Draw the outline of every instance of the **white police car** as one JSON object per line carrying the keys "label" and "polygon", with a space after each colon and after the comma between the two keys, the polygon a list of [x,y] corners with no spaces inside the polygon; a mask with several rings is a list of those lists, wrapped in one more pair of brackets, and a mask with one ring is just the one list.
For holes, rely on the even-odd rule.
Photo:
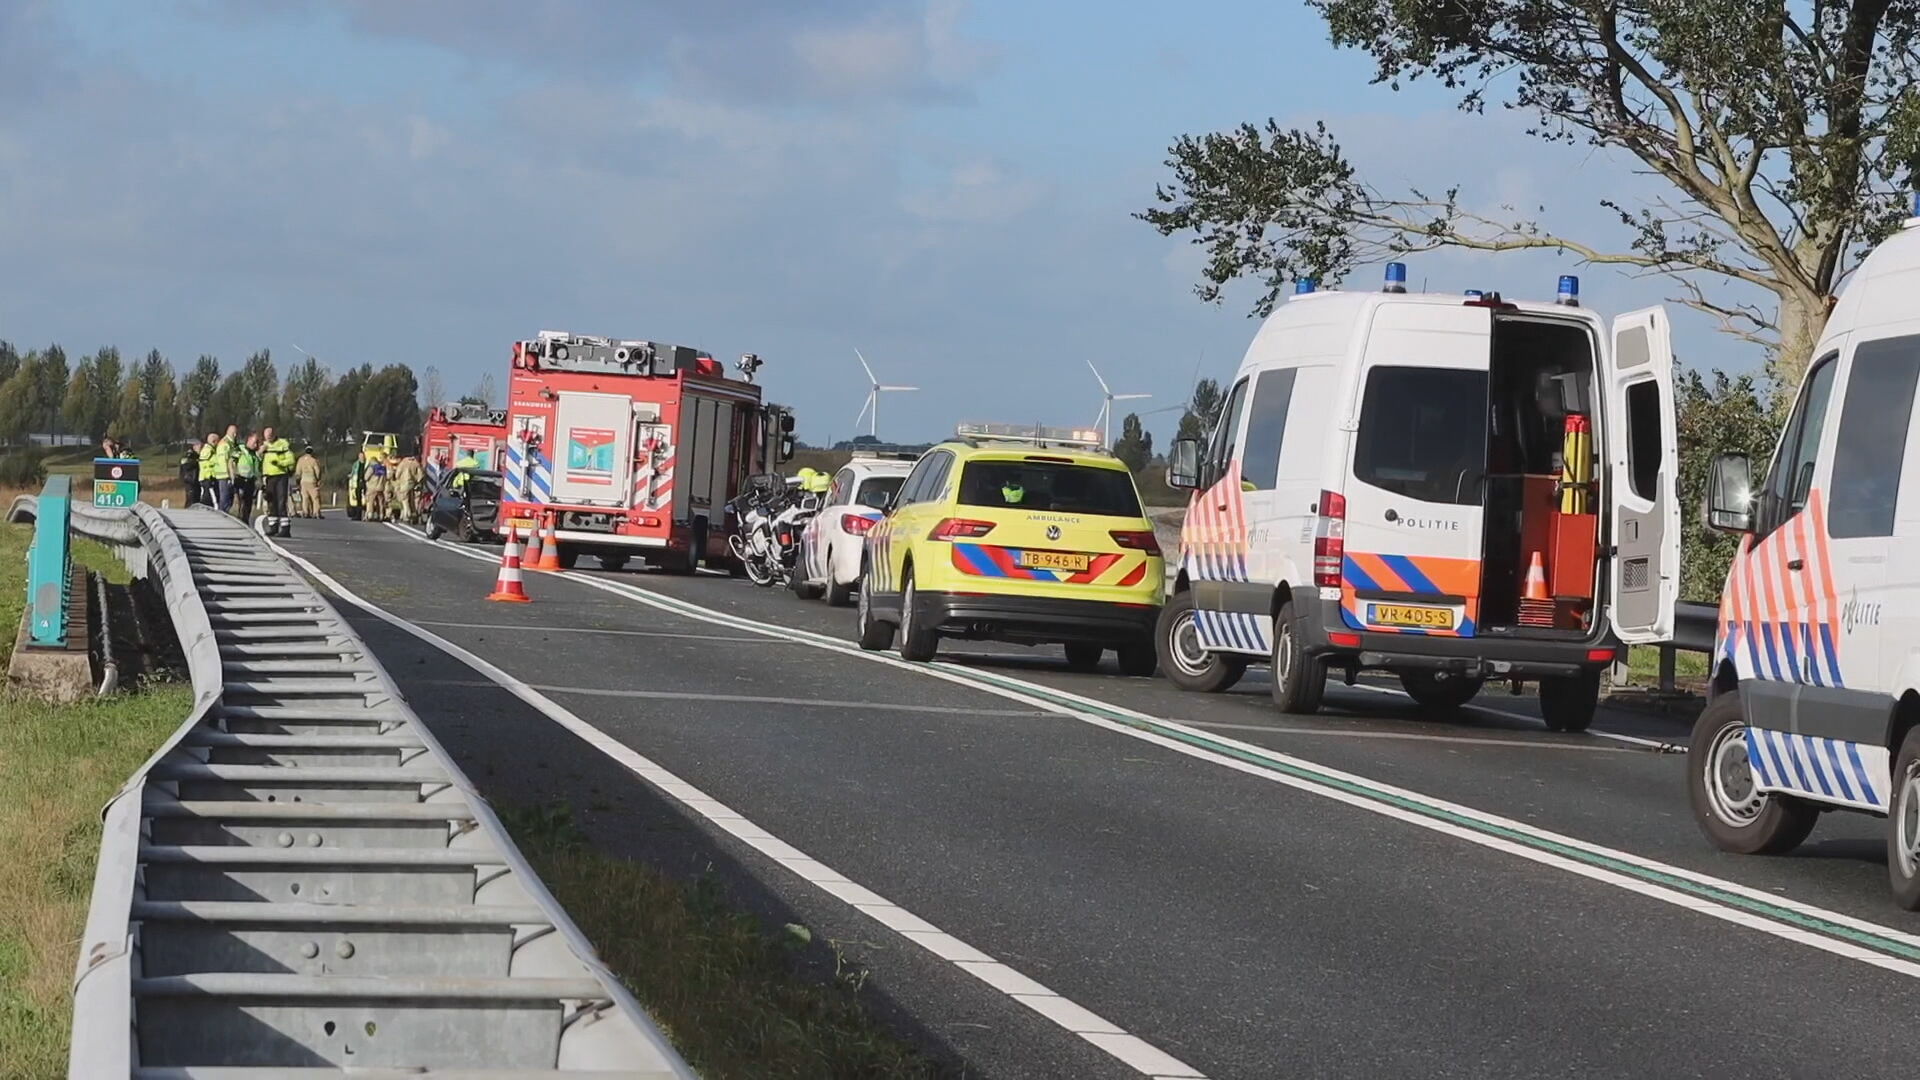
{"label": "white police car", "polygon": [[831,606],[849,605],[861,572],[861,559],[865,536],[882,518],[915,462],[914,454],[856,453],[848,464],[836,472],[821,509],[803,530],[796,572],[792,580],[793,591],[805,599],[824,595]]}

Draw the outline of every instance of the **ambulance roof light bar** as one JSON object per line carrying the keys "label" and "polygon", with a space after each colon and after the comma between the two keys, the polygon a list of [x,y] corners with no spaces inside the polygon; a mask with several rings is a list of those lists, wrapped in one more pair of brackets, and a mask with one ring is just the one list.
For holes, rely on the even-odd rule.
{"label": "ambulance roof light bar", "polygon": [[956,426],[956,438],[977,446],[988,443],[1007,443],[1033,445],[1037,447],[1054,446],[1096,451],[1103,451],[1101,435],[1098,429],[1080,429],[1034,425],[983,423],[962,423]]}

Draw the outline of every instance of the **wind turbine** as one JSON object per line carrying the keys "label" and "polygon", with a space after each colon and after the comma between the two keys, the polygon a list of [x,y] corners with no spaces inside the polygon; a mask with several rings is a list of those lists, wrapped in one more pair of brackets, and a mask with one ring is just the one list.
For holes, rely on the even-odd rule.
{"label": "wind turbine", "polygon": [[1144,393],[1114,394],[1090,359],[1086,362],[1101,387],[1103,394],[1103,401],[1095,426],[1100,427],[1103,447],[1111,448],[1113,444],[1110,435],[1110,424],[1113,401],[1146,399],[1152,396]]}
{"label": "wind turbine", "polygon": [[872,369],[856,347],[855,353],[870,381],[869,392],[855,421],[856,430],[860,419],[867,417],[870,421],[869,435],[877,439],[877,416],[879,395],[885,392],[896,392],[915,391],[920,388],[913,386],[880,384]]}

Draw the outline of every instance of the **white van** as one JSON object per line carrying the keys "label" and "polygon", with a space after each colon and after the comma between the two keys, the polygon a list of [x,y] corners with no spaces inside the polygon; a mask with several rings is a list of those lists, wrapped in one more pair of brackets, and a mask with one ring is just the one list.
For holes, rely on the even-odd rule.
{"label": "white van", "polygon": [[1404,293],[1404,266],[1391,264],[1383,292],[1313,292],[1309,284],[1265,320],[1242,361],[1210,440],[1177,440],[1170,451],[1169,484],[1190,490],[1178,575],[1157,633],[1161,670],[1182,688],[1216,692],[1234,683],[1251,662],[1271,663],[1274,699],[1290,713],[1316,709],[1329,672],[1392,671],[1418,701],[1438,708],[1464,705],[1486,681],[1538,681],[1544,720],[1555,730],[1581,730],[1592,720],[1602,672],[1622,642],[1639,643],[1670,639],[1680,568],[1671,344],[1665,312],[1655,307],[1606,322],[1577,304],[1578,279],[1562,277],[1558,303],[1514,303],[1493,294],[1440,295]]}
{"label": "white van", "polygon": [[1830,315],[1762,486],[1755,491],[1746,457],[1732,454],[1714,462],[1708,493],[1708,525],[1742,537],[1722,594],[1711,701],[1695,726],[1689,762],[1689,796],[1697,822],[1713,844],[1738,853],[1783,853],[1805,840],[1821,810],[1845,809],[1887,816],[1888,867],[1895,896],[1904,908],[1920,909],[1920,665],[1920,466],[1905,468],[1920,450],[1914,403],[1920,373],[1920,215],[1875,249],[1851,277]]}

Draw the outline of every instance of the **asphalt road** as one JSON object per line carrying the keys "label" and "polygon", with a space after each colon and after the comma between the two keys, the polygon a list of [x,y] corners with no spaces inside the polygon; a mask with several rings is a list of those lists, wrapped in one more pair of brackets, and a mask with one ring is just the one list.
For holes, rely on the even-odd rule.
{"label": "asphalt road", "polygon": [[[1531,700],[1487,694],[1485,708],[1431,716],[1384,687],[1336,688],[1315,717],[1279,715],[1257,673],[1227,695],[1185,695],[1159,680],[1065,673],[1058,653],[956,643],[937,665],[908,665],[851,651],[852,613],[724,578],[635,572],[529,576],[533,605],[487,604],[494,566],[389,527],[305,521],[287,547],[369,603],[494,665],[520,693],[390,623],[341,602],[431,727],[496,803],[569,798],[601,844],[691,876],[717,874],[740,901],[770,920],[802,922],[870,970],[876,1004],[898,1027],[967,1074],[987,1077],[1614,1076],[1896,1075],[1908,1065],[1897,1041],[1920,968],[1920,921],[1891,907],[1876,820],[1831,814],[1800,853],[1775,859],[1725,857],[1706,847],[1685,811],[1683,756],[1645,744],[1685,740],[1681,723],[1607,711],[1595,728],[1635,739],[1552,735],[1533,718]],[[634,774],[633,752],[672,776]]]}

